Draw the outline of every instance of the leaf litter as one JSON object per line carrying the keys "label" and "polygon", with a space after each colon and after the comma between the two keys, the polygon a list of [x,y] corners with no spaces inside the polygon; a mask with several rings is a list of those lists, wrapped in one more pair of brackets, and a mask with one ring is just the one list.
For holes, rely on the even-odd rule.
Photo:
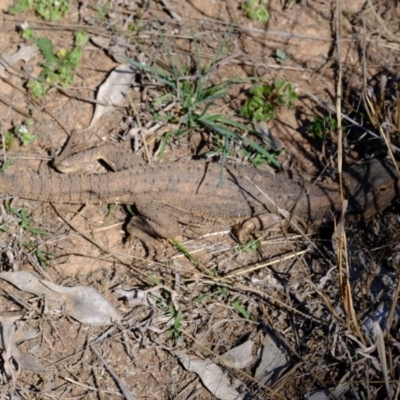
{"label": "leaf litter", "polygon": [[94,288],[81,286],[73,287],[66,287],[58,285],[46,280],[41,279],[32,273],[27,271],[18,271],[14,272],[0,272],[0,278],[5,280],[17,287],[20,290],[34,294],[38,296],[45,296],[51,300],[55,300],[62,306],[57,309],[51,310],[60,313],[65,310],[66,314],[71,316],[83,324],[96,325],[106,325],[121,322],[121,317],[118,311],[101,295]]}

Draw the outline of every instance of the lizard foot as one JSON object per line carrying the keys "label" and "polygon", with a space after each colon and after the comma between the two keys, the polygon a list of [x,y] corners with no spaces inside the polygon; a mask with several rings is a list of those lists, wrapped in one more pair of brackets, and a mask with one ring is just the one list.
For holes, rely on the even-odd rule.
{"label": "lizard foot", "polygon": [[[283,221],[284,225],[287,220],[280,217],[276,214],[263,214],[249,219],[243,222],[241,226],[235,230],[235,232],[240,243],[245,243],[254,232],[263,231],[267,231],[272,229],[279,225],[283,227],[282,223]],[[294,217],[290,219],[290,227],[293,231],[301,233],[305,232],[310,231],[310,226],[303,220],[294,216]]]}
{"label": "lizard foot", "polygon": [[243,222],[235,231],[237,237],[240,243],[244,243],[249,240],[249,237],[253,234],[258,231],[264,231],[269,230],[273,228],[278,225],[281,220],[278,215],[270,213],[272,214],[264,214],[257,216],[251,218]]}
{"label": "lizard foot", "polygon": [[153,236],[159,236],[155,234],[152,236],[153,233],[150,229],[151,227],[146,219],[139,216],[134,216],[129,222],[126,228],[127,233],[129,234],[128,241],[132,241],[133,237],[139,239],[142,243],[146,251],[146,258],[151,259],[159,259],[161,255],[162,251],[162,246],[160,242],[156,239]]}

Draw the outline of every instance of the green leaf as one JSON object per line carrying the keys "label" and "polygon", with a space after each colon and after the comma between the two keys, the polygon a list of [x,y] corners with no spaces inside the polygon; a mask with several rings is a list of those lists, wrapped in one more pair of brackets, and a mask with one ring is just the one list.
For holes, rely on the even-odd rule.
{"label": "green leaf", "polygon": [[77,31],[74,33],[75,41],[75,46],[82,48],[88,41],[89,40],[89,36],[85,33],[81,31]]}
{"label": "green leaf", "polygon": [[14,15],[20,13],[27,11],[31,6],[33,4],[33,0],[17,0],[14,5],[9,8],[8,11],[9,13]]}
{"label": "green leaf", "polygon": [[58,60],[56,56],[53,51],[53,44],[51,40],[47,38],[41,38],[37,40],[37,45],[42,53],[45,59],[50,62],[53,63],[57,64]]}

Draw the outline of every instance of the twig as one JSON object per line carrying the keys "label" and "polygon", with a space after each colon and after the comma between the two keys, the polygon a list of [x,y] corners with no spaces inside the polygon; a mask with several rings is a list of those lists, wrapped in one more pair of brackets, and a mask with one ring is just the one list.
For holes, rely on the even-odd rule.
{"label": "twig", "polygon": [[179,14],[174,11],[168,0],[160,0],[162,4],[163,4],[165,8],[173,18],[177,20],[178,22],[182,22],[182,18],[179,15]]}
{"label": "twig", "polygon": [[94,344],[89,345],[91,349],[102,363],[109,373],[117,383],[121,390],[124,396],[127,400],[135,400],[137,399],[133,396],[128,388],[112,368],[105,360],[93,345]]}

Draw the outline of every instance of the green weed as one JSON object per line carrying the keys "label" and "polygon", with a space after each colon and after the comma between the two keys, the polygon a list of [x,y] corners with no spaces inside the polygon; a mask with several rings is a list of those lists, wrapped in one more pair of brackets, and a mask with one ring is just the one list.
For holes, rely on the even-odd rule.
{"label": "green weed", "polygon": [[0,169],[0,173],[3,173],[4,172],[12,165],[13,161],[12,159],[8,159],[7,161],[3,163]]}
{"label": "green weed", "polygon": [[167,334],[171,336],[174,342],[174,344],[176,344],[180,336],[180,329],[182,325],[182,314],[181,310],[177,311],[174,306],[170,305],[169,307],[169,311],[172,319],[174,319],[174,323],[172,328],[171,329],[167,331]]}
{"label": "green weed", "polygon": [[43,269],[47,270],[49,267],[48,262],[49,258],[51,258],[55,257],[56,254],[55,253],[42,250],[41,250],[38,246],[35,251],[35,253],[36,257],[40,264]]}
{"label": "green weed", "polygon": [[232,307],[241,315],[246,319],[257,322],[257,320],[256,316],[249,311],[242,305],[240,304],[239,299],[240,298],[236,297],[232,300]]}
{"label": "green weed", "polygon": [[252,253],[256,252],[260,246],[260,242],[257,240],[250,240],[250,241],[239,246],[239,250],[247,252]]}
{"label": "green weed", "polygon": [[248,0],[242,5],[242,9],[246,17],[259,22],[265,23],[269,20],[270,16],[266,6],[269,0]]}
{"label": "green weed", "polygon": [[42,250],[34,243],[30,242],[23,241],[19,244],[30,252],[32,252],[36,257],[41,267],[46,271],[49,267],[48,262],[51,258],[55,257],[55,253]]}
{"label": "green weed", "polygon": [[47,38],[42,38],[35,40],[45,60],[39,64],[43,68],[37,80],[31,79],[28,83],[28,87],[32,95],[39,98],[45,95],[50,87],[56,85],[67,87],[73,84],[75,70],[83,56],[83,48],[89,37],[84,32],[75,32],[75,46],[70,50],[65,49],[63,48],[56,52],[54,50],[52,41]]}
{"label": "green weed", "polygon": [[14,130],[16,135],[20,141],[23,147],[24,146],[25,147],[29,145],[39,138],[39,136],[32,133],[30,131],[27,125],[23,124],[21,125],[17,125]]}
{"label": "green weed", "polygon": [[100,5],[89,5],[90,8],[94,10],[96,14],[91,23],[95,22],[100,23],[104,22],[107,18],[107,16],[112,6],[112,5],[111,1],[106,1],[104,4]]}
{"label": "green weed", "polygon": [[242,116],[251,120],[254,122],[274,120],[276,112],[279,108],[284,107],[288,109],[292,108],[297,97],[293,84],[282,80],[277,80],[276,82],[270,85],[258,85],[253,87],[250,91],[250,98],[245,103],[241,111]]}
{"label": "green weed", "polygon": [[[17,217],[18,223],[22,230],[35,234],[36,235],[49,236],[52,234],[47,231],[43,229],[36,227],[31,224],[32,217],[28,215],[26,209],[18,209],[11,207],[9,202],[5,201],[4,206],[7,213],[12,214]],[[43,268],[48,268],[48,260],[49,256],[53,256],[56,254],[42,250],[34,243],[30,242],[21,241],[20,244],[31,251],[35,254],[38,261]],[[0,231],[5,232],[9,232],[9,228],[5,225],[0,225]]]}
{"label": "green weed", "polygon": [[309,131],[312,137],[318,139],[322,140],[323,142],[327,140],[327,138],[331,133],[336,131],[338,127],[338,123],[336,117],[327,116],[323,117],[315,116],[309,128]]}
{"label": "green weed", "polygon": [[[112,204],[108,204],[107,211],[107,212],[104,218],[104,222],[102,223],[107,224],[109,222],[112,216],[117,208],[117,205],[114,203],[110,203]],[[129,211],[132,211],[131,207]],[[133,213],[132,215],[134,215]]]}
{"label": "green weed", "polygon": [[24,209],[16,209],[11,207],[9,203],[10,202],[5,202],[5,211],[16,216],[19,218],[19,224],[22,229],[38,235],[48,236],[52,235],[47,231],[33,226],[31,224],[32,217],[28,215],[26,210]]}
{"label": "green weed", "polygon": [[205,299],[212,297],[216,297],[218,296],[222,298],[222,300],[226,300],[228,296],[229,292],[228,288],[225,286],[224,286],[217,288],[215,291],[201,295],[193,299],[193,303],[195,304],[200,302]]}
{"label": "green weed", "polygon": [[7,11],[12,14],[17,14],[28,11],[29,9],[33,9],[34,12],[44,19],[48,21],[55,21],[59,20],[69,11],[69,7],[71,0],[17,0]]}
{"label": "green weed", "polygon": [[21,36],[24,40],[29,41],[34,41],[37,39],[35,31],[31,28],[30,28],[28,23],[26,21],[19,26],[20,33],[21,31]]}
{"label": "green weed", "polygon": [[[225,46],[226,38],[215,57],[208,65],[201,65],[199,51],[196,57],[196,66],[183,65],[179,58],[173,57],[167,46],[164,44],[170,67],[161,66],[155,62],[151,65],[147,65],[131,60],[131,64],[140,69],[145,71],[159,82],[163,87],[164,92],[154,100],[150,110],[154,119],[166,123],[175,125],[176,129],[170,130],[163,136],[160,153],[162,157],[169,140],[183,135],[195,130],[212,134],[214,139],[219,138],[213,143],[219,143],[215,150],[222,153],[223,161],[230,153],[232,144],[239,145],[246,156],[252,159],[255,153],[260,154],[267,160],[279,168],[280,166],[274,155],[268,151],[268,146],[258,143],[251,139],[251,135],[263,141],[262,135],[245,125],[219,114],[215,114],[210,111],[217,101],[223,99],[231,86],[249,80],[230,79],[217,84],[210,83],[210,74],[217,67],[217,63]],[[165,106],[172,101],[176,101],[176,106],[169,111],[165,111]],[[249,137],[243,134],[250,133]]]}
{"label": "green weed", "polygon": [[290,58],[290,56],[282,49],[277,48],[275,52],[275,59],[278,64],[282,64]]}
{"label": "green weed", "polygon": [[0,149],[4,148],[3,147],[3,142],[6,150],[9,150],[12,145],[14,141],[14,136],[12,132],[11,131],[7,131],[4,138],[4,142],[1,139],[0,142]]}

